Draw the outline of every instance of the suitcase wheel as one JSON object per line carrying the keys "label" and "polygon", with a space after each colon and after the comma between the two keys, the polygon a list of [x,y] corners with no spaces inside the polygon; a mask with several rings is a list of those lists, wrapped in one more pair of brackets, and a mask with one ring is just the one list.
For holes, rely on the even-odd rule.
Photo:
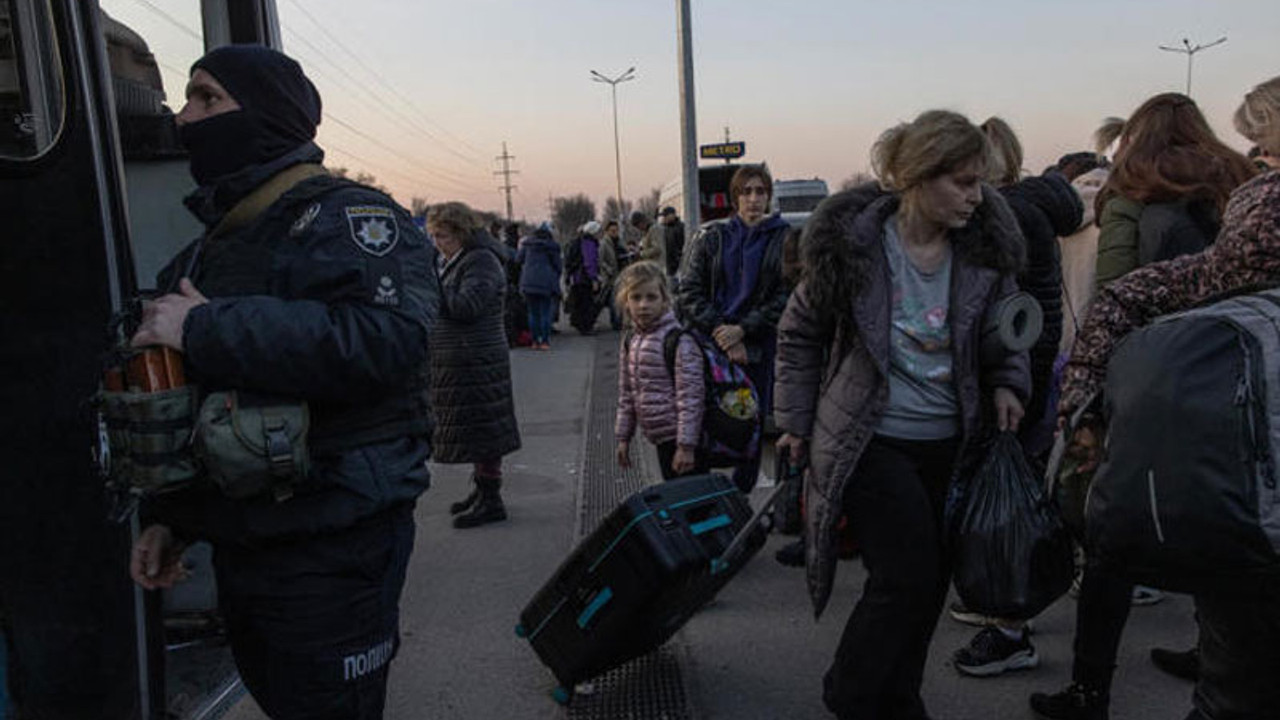
{"label": "suitcase wheel", "polygon": [[527,637],[527,631],[523,624],[516,624],[514,631],[517,637],[522,638]]}
{"label": "suitcase wheel", "polygon": [[573,695],[572,691],[562,686],[558,686],[551,692],[551,696],[554,701],[560,705],[567,706],[570,702]]}

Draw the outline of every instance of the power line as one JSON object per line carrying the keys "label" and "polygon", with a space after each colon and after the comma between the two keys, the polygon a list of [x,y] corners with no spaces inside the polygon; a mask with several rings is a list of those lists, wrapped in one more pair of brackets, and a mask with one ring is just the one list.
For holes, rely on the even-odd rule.
{"label": "power line", "polygon": [[[338,124],[353,133],[393,154],[397,154],[401,151],[383,142],[377,138],[340,119],[329,112],[325,110],[324,117]],[[442,176],[440,180],[447,183],[452,183],[458,187],[452,188],[440,188],[476,192],[483,192],[479,188],[461,183]],[[424,171],[434,174],[429,167],[421,167]]]}
{"label": "power line", "polygon": [[[383,79],[379,73],[375,71],[323,25],[297,0],[291,0],[292,4],[301,12],[331,41],[351,58],[372,77],[374,81],[385,88],[408,106],[414,109],[428,123],[432,125],[458,142],[478,152],[472,145],[432,120],[428,117],[409,100]],[[482,167],[474,158],[460,153],[432,133],[423,128],[418,128],[441,145],[445,150],[466,161]]]}
{"label": "power line", "polygon": [[[351,85],[335,82],[350,91],[352,87],[366,94],[374,103],[372,107],[386,118],[400,123],[411,130],[422,132],[412,121],[397,110],[394,105],[388,103],[369,89],[367,85],[352,75],[342,66],[329,59],[324,51],[314,45],[297,31],[287,26],[282,26],[292,37],[313,51],[331,67],[339,72]],[[453,181],[461,184],[467,182],[467,176],[448,171],[439,166],[423,162],[442,176],[452,176]],[[313,69],[319,71],[318,64],[311,62]],[[321,72],[322,76],[334,81],[334,79]],[[428,134],[427,137],[438,142],[434,137]]]}
{"label": "power line", "polygon": [[509,161],[516,158],[508,153],[506,141],[502,143],[503,150],[503,154],[494,158],[502,162],[503,170],[494,172],[495,175],[502,175],[504,179],[504,184],[498,189],[505,192],[506,210],[508,223],[513,222],[513,213],[511,195],[511,191],[516,188],[510,182],[512,174],[518,174],[518,171],[510,170]]}
{"label": "power line", "polygon": [[166,12],[147,0],[134,0],[134,2],[146,8],[178,29],[202,43],[204,37],[189,26],[170,15]]}

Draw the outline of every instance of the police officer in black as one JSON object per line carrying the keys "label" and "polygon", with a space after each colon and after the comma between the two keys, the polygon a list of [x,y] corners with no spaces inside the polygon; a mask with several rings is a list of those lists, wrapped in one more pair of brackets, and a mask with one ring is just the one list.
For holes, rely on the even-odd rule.
{"label": "police officer in black", "polygon": [[199,188],[186,202],[208,231],[161,272],[159,287],[170,291],[147,305],[133,345],[163,345],[182,351],[187,378],[205,395],[219,391],[305,403],[310,412],[309,470],[286,488],[236,499],[210,481],[156,497],[144,507],[144,529],[133,550],[131,574],[145,589],[167,588],[182,577],[181,549],[198,538],[213,543],[220,604],[239,671],[249,691],[271,718],[382,718],[389,662],[398,648],[398,606],[414,534],[412,511],[417,497],[427,488],[430,424],[426,393],[428,344],[438,300],[434,252],[405,210],[379,191],[328,175],[322,166],[323,153],[312,141],[321,116],[320,97],[297,63],[277,51],[257,46],[227,46],[210,52],[192,66],[186,104],[176,119]]}

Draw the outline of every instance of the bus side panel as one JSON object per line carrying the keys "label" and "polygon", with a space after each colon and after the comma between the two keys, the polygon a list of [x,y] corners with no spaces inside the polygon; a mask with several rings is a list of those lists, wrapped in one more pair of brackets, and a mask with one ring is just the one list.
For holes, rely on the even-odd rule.
{"label": "bus side panel", "polygon": [[[5,343],[0,376],[0,548],[0,609],[9,643],[8,680],[19,718],[136,718],[138,694],[132,587],[127,574],[129,527],[108,522],[106,502],[90,453],[97,443],[97,424],[89,403],[97,385],[111,307],[111,273],[101,204],[112,202],[95,172],[94,153],[104,153],[105,126],[91,127],[87,113],[88,93],[100,93],[96,27],[91,3],[54,2],[65,77],[67,122],[60,141],[46,156],[28,163],[0,162],[0,213],[5,230],[0,236],[0,321]],[[81,11],[78,37],[72,19]]]}

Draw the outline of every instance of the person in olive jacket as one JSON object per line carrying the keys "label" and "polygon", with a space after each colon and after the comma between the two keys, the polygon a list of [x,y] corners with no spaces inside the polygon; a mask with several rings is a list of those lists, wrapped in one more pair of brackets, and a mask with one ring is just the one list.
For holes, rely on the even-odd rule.
{"label": "person in olive jacket", "polygon": [[[684,323],[712,338],[734,363],[744,366],[759,395],[761,416],[767,416],[771,407],[776,328],[791,289],[782,272],[783,245],[789,226],[778,214],[768,214],[773,185],[772,178],[764,165],[746,165],[735,172],[729,187],[736,211],[727,221],[710,224],[694,237],[686,250],[678,294]],[[760,455],[734,469],[734,483],[746,493],[755,486],[759,472]]]}
{"label": "person in olive jacket", "polygon": [[1113,169],[1096,200],[1099,228],[1096,281],[1098,289],[1142,266],[1203,250],[1210,245],[1219,231],[1222,213],[1232,191],[1256,175],[1256,169],[1247,158],[1218,140],[1193,99],[1178,93],[1163,93],[1144,102],[1123,125]]}
{"label": "person in olive jacket", "polygon": [[462,203],[445,203],[430,209],[426,226],[440,253],[439,268],[441,298],[431,357],[431,394],[436,423],[433,438],[433,461],[446,464],[472,463],[474,487],[466,498],[451,505],[455,528],[468,528],[508,518],[500,493],[503,456],[520,448],[521,442],[514,410],[509,353],[503,325],[503,306],[507,286],[501,247],[479,229],[475,215]]}
{"label": "person in olive jacket", "polygon": [[981,131],[955,112],[931,111],[884,133],[873,150],[874,167],[887,191],[872,183],[827,198],[808,220],[802,240],[803,278],[790,298],[779,326],[775,419],[784,434],[777,445],[811,468],[805,484],[807,579],[815,612],[820,615],[830,598],[836,566],[838,519],[847,512],[869,576],[824,680],[824,704],[840,718],[927,718],[920,692],[928,649],[947,591],[950,575],[945,551],[944,506],[958,467],[983,429],[983,417],[993,417],[1001,430],[1016,430],[1030,387],[1026,352],[985,359],[978,352],[984,317],[1001,299],[1017,291],[1016,276],[1022,261],[1022,240],[1014,217],[998,192],[981,183],[988,149]]}

